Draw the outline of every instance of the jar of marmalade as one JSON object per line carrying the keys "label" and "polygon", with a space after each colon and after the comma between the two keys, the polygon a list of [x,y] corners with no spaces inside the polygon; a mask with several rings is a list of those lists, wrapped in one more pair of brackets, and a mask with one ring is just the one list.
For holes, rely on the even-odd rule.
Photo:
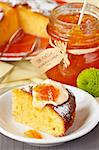
{"label": "jar of marmalade", "polygon": [[90,4],[87,4],[86,7],[82,21],[80,25],[78,25],[78,22],[83,4],[81,3],[69,3],[64,5],[56,7],[51,13],[50,20],[47,29],[48,32],[51,37],[52,41],[56,40],[61,41],[67,43],[67,47],[66,52],[68,55],[68,57],[70,64],[68,67],[64,67],[63,63],[62,62],[48,71],[47,72],[47,76],[52,79],[57,81],[71,85],[76,86],[76,80],[79,73],[84,69],[92,67],[97,68],[99,68],[99,8],[96,7]]}

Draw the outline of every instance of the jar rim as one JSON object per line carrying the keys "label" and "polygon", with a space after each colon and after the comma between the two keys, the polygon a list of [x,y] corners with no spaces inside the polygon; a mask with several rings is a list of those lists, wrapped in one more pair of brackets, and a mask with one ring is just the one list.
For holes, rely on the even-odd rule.
{"label": "jar rim", "polygon": [[[73,26],[78,25],[76,23],[72,23],[66,22],[60,20],[55,16],[55,12],[59,9],[66,7],[64,6],[77,5],[83,5],[83,3],[77,2],[73,2],[71,3],[67,3],[61,6],[58,6],[54,8],[51,12],[50,19],[54,20],[55,22],[61,25],[65,25],[63,26],[67,25],[65,26],[69,25]],[[93,9],[97,9],[98,12],[99,10],[99,8],[94,5],[93,5],[89,3],[87,3],[87,6]],[[91,12],[92,17],[93,16],[97,18],[97,21],[92,23],[94,24],[98,21],[99,17],[97,15],[97,17],[93,15],[92,14]],[[89,12],[88,14],[90,14]],[[85,24],[84,22],[83,24]],[[82,8],[82,7],[81,6],[81,8]],[[72,7],[72,9],[73,9],[73,8]],[[77,9],[77,8],[76,7],[76,9]],[[67,14],[68,14],[68,13],[67,12]],[[85,12],[85,14],[86,14],[86,13]],[[81,25],[80,24],[80,26],[81,26]]]}

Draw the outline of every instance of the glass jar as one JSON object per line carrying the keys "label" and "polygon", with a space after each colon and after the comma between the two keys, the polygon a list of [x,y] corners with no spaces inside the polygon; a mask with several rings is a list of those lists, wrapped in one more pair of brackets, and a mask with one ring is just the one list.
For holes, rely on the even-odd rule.
{"label": "glass jar", "polygon": [[67,43],[67,48],[66,53],[67,51],[69,62],[70,60],[70,65],[66,68],[62,62],[58,65],[48,71],[47,72],[47,76],[52,79],[57,81],[71,85],[76,86],[76,80],[79,73],[84,69],[92,67],[97,68],[99,68],[99,8],[96,7],[90,4],[87,4],[82,21],[80,25],[77,24],[83,4],[81,3],[71,3],[67,4],[64,4],[66,5],[56,7],[51,13],[49,24],[48,23],[47,29],[48,33],[51,37],[52,41],[56,40]]}

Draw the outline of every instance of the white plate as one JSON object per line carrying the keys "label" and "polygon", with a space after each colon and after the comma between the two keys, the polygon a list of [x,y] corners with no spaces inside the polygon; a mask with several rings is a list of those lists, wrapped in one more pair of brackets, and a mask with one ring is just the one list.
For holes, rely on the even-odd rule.
{"label": "white plate", "polygon": [[62,137],[56,138],[49,136],[45,135],[46,138],[44,139],[35,139],[24,137],[23,133],[30,128],[14,121],[12,118],[11,111],[11,92],[8,92],[0,97],[0,132],[5,135],[11,138],[19,141],[28,143],[34,146],[52,146],[78,138],[88,133],[89,132],[98,124],[99,120],[99,106],[96,101],[92,96],[85,92],[77,88],[71,86],[67,86],[66,84],[66,87],[72,91],[76,97],[76,116],[75,121],[73,125],[69,130],[66,136]]}

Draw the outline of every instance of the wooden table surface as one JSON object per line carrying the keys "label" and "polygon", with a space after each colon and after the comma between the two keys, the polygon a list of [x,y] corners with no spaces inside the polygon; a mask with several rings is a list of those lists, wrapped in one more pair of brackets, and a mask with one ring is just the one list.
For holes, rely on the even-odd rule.
{"label": "wooden table surface", "polygon": [[30,145],[15,141],[4,136],[0,134],[0,150],[99,150],[99,123],[96,128],[88,134],[80,138],[70,142],[63,144],[59,146],[51,147],[47,148],[43,148],[30,146]]}

